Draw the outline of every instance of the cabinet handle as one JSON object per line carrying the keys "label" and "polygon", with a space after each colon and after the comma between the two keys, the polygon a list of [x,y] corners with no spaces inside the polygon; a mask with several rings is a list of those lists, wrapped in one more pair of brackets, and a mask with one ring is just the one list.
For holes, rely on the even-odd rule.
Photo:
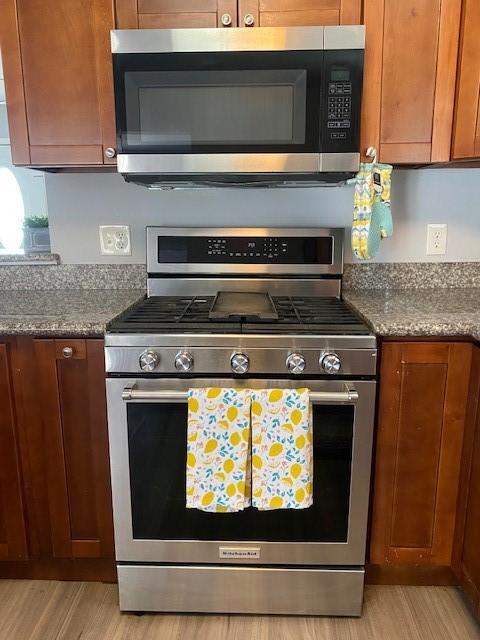
{"label": "cabinet handle", "polygon": [[221,21],[222,25],[226,27],[231,26],[232,22],[232,16],[228,13],[224,13],[221,17]]}
{"label": "cabinet handle", "polygon": [[115,158],[116,154],[116,149],[112,147],[107,147],[105,150],[105,155],[108,159],[112,159]]}
{"label": "cabinet handle", "polygon": [[249,13],[244,16],[244,25],[247,27],[255,26],[254,25],[255,20],[253,15]]}
{"label": "cabinet handle", "polygon": [[70,347],[64,347],[62,350],[63,357],[66,359],[68,359],[72,357],[73,355],[73,349]]}

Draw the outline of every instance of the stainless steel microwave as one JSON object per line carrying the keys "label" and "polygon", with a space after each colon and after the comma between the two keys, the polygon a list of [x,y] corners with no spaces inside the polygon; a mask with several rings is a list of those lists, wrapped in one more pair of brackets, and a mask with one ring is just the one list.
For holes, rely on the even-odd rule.
{"label": "stainless steel microwave", "polygon": [[127,180],[155,188],[196,185],[287,186],[337,183],[352,176],[359,166],[359,131],[365,33],[363,26],[278,28],[118,30],[111,31],[114,77],[118,156],[118,170]]}

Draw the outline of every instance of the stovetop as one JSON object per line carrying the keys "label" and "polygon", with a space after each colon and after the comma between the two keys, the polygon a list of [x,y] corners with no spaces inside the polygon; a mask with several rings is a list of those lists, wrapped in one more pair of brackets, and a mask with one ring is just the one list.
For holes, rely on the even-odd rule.
{"label": "stovetop", "polygon": [[249,334],[311,334],[334,335],[368,335],[370,332],[368,328],[341,299],[335,297],[271,296],[278,319],[262,319],[256,316],[243,315],[242,311],[222,320],[212,319],[210,315],[215,300],[214,296],[154,296],[147,298],[112,321],[106,331],[111,334],[205,333],[226,334],[236,333]]}

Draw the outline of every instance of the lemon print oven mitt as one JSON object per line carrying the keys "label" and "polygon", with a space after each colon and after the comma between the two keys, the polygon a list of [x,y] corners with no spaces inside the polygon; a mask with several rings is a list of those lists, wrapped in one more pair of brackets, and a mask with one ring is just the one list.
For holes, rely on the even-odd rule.
{"label": "lemon print oven mitt", "polygon": [[189,389],[188,398],[187,459],[186,472],[186,506],[209,512],[238,512],[250,505],[250,489],[248,480],[250,427],[250,392],[246,390],[211,388]]}
{"label": "lemon print oven mitt", "polygon": [[251,413],[252,417],[252,505],[260,510],[287,509],[302,509],[310,507],[313,502],[313,465],[312,422],[308,389],[265,389],[252,391]]}
{"label": "lemon print oven mitt", "polygon": [[391,177],[392,165],[369,163],[362,163],[355,179],[354,206],[354,211],[352,229],[352,251],[356,257],[363,260],[375,257],[379,249],[381,239],[392,235],[393,228],[390,205]]}

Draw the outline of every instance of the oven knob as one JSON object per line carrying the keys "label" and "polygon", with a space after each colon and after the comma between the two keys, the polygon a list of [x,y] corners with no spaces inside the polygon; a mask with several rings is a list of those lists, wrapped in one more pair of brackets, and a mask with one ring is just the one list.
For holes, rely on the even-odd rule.
{"label": "oven knob", "polygon": [[237,374],[244,374],[248,372],[249,366],[249,357],[245,354],[239,352],[232,355],[231,360],[231,367],[233,372]]}
{"label": "oven knob", "polygon": [[297,374],[295,375],[301,374],[304,370],[306,366],[306,362],[305,357],[301,354],[297,353],[293,353],[288,356],[286,360],[286,365],[290,373]]}
{"label": "oven knob", "polygon": [[182,351],[176,355],[175,360],[175,367],[178,371],[182,372],[186,372],[190,371],[193,367],[194,360],[192,355],[188,352]]}
{"label": "oven knob", "polygon": [[150,350],[146,350],[140,355],[139,359],[139,363],[141,370],[147,372],[151,372],[155,370],[158,365],[160,361],[159,355],[155,352]]}
{"label": "oven knob", "polygon": [[320,357],[320,364],[324,371],[329,374],[335,374],[339,372],[341,368],[341,361],[339,357],[336,353],[328,353]]}

